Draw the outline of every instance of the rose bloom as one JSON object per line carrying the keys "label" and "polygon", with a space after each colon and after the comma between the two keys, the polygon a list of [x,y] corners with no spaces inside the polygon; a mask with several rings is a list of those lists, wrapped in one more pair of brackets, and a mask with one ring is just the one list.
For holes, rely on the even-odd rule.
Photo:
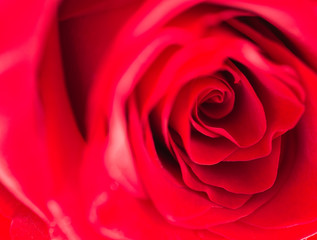
{"label": "rose bloom", "polygon": [[235,239],[317,239],[317,33],[315,25],[317,18],[317,6],[315,1],[231,0],[222,1],[216,0],[30,0],[5,0],[0,2],[0,183],[0,239],[24,240],[133,239],[139,240],[158,239]]}

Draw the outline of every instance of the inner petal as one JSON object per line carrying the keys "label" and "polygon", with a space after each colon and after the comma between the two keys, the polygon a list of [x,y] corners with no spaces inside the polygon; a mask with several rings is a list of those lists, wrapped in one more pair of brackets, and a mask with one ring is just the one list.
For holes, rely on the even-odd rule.
{"label": "inner petal", "polygon": [[198,178],[207,184],[223,188],[231,192],[245,194],[252,194],[264,191],[270,188],[274,183],[276,178],[278,166],[279,165],[281,141],[281,137],[277,137],[273,142],[272,151],[269,156],[246,162],[223,162],[209,166],[204,166],[196,164],[188,160],[187,163],[191,168]]}
{"label": "inner petal", "polygon": [[216,119],[220,119],[224,117],[229,114],[232,110],[234,105],[235,97],[234,91],[225,79],[218,79],[219,83],[216,87],[213,85],[209,90],[203,92],[198,96],[197,100],[193,109],[193,114],[197,119],[201,114],[208,118]]}
{"label": "inner petal", "polygon": [[[173,140],[184,147],[193,160],[194,161],[200,164],[214,164],[222,160],[234,151],[237,150],[235,144],[223,137],[210,131],[206,134],[203,127],[191,124],[191,119],[193,114],[197,116],[200,108],[202,108],[206,111],[210,104],[214,104],[219,105],[217,109],[208,109],[217,118],[222,115],[226,114],[232,110],[234,103],[234,93],[231,87],[226,81],[212,77],[207,77],[199,79],[193,80],[182,88],[177,97],[172,109],[169,122],[170,126],[177,134],[181,140],[181,144],[179,139],[175,139],[175,134],[172,135]],[[201,149],[205,149],[209,153],[207,158],[205,152],[202,155]],[[193,125],[196,129],[192,129]],[[205,104],[208,106],[201,106]],[[226,110],[221,110],[223,108]]]}
{"label": "inner petal", "polygon": [[188,157],[185,152],[174,143],[171,138],[171,141],[176,158],[180,166],[184,183],[190,188],[197,191],[205,192],[210,200],[215,203],[227,208],[235,209],[240,207],[248,201],[252,195],[242,194],[237,194],[226,191],[225,189],[206,184],[199,179],[185,162],[184,160],[185,158],[189,161]]}
{"label": "inner petal", "polygon": [[214,119],[209,117],[202,113],[199,113],[193,116],[193,119],[205,128],[212,132],[220,135],[230,140],[238,146],[243,148],[251,146],[260,141],[263,137],[267,128],[266,118],[264,109],[262,103],[249,82],[236,66],[231,67],[230,71],[234,78],[236,83],[232,85],[235,95],[235,100],[233,110],[227,115],[220,119]]}

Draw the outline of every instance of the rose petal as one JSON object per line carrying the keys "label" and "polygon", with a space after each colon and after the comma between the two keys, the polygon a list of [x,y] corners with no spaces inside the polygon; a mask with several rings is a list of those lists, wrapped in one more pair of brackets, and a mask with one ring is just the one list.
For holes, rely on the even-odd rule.
{"label": "rose petal", "polygon": [[51,239],[49,235],[49,233],[47,225],[33,213],[25,210],[23,211],[19,210],[15,215],[12,220],[12,222],[10,228],[10,239],[15,240],[33,239],[36,240],[47,240]]}
{"label": "rose petal", "polygon": [[67,1],[62,1],[62,5],[61,5],[59,10],[60,10],[61,19],[64,20],[71,18],[80,17],[84,15],[92,14],[92,13],[96,14],[96,12],[100,12],[106,10],[116,10],[117,8],[121,8],[121,9],[127,5],[135,4],[139,4],[143,1],[141,0],[120,0],[115,2],[98,0],[89,1],[81,0],[80,1],[66,0]]}
{"label": "rose petal", "polygon": [[[270,75],[267,71],[261,70],[256,67],[252,66],[251,59],[247,61],[243,60],[243,57],[238,58],[252,69],[254,74],[259,78],[257,79],[251,74],[247,75],[252,83],[262,103],[266,113],[267,123],[267,130],[262,140],[255,145],[246,149],[240,149],[227,158],[225,161],[245,161],[266,156],[269,152],[271,148],[271,143],[272,139],[284,133],[295,126],[304,111],[304,107],[302,102],[304,97],[302,93],[297,93],[302,91],[302,87],[298,86],[299,83],[294,82],[299,80],[291,78],[287,85],[279,79],[282,79],[273,74],[280,74],[284,70],[280,68],[276,69],[270,69]],[[293,82],[297,88],[293,88],[289,85]],[[297,89],[295,93],[292,89]]]}
{"label": "rose petal", "polygon": [[[45,198],[50,195],[52,188],[52,180],[50,174],[50,167],[47,160],[46,150],[44,136],[44,126],[42,120],[43,115],[41,103],[37,90],[37,68],[45,37],[46,29],[49,25],[51,18],[55,12],[57,5],[57,1],[31,1],[26,4],[20,3],[20,8],[16,10],[16,2],[2,2],[0,9],[2,30],[6,33],[6,37],[1,40],[0,59],[1,65],[0,98],[0,149],[1,171],[0,175],[1,181],[13,194],[17,198],[42,218],[47,220],[43,212],[47,213],[45,206]],[[14,11],[18,15],[11,15]],[[21,31],[16,32],[16,29],[21,29]],[[41,189],[40,194],[38,189]]]}
{"label": "rose petal", "polygon": [[314,237],[310,237],[316,234],[317,221],[309,223],[285,228],[269,229],[265,229],[252,226],[238,221],[239,222],[230,223],[226,225],[221,225],[211,228],[210,231],[218,234],[224,237],[229,238],[240,240],[249,239],[256,239],[263,240],[270,239],[274,240],[285,239],[294,240],[301,239],[305,239],[305,237],[309,237],[308,239],[314,239]]}
{"label": "rose petal", "polygon": [[221,187],[231,192],[245,194],[251,194],[267,190],[274,184],[276,177],[279,164],[280,150],[281,139],[279,138],[273,141],[273,146],[271,154],[267,157],[247,162],[223,162],[210,166],[203,166],[195,164],[188,160],[187,163],[200,180],[208,184],[215,186]]}
{"label": "rose petal", "polygon": [[62,71],[57,25],[55,23],[52,28],[49,36],[47,40],[47,45],[44,52],[39,79],[39,89],[44,109],[44,119],[46,127],[47,140],[50,164],[50,170],[46,172],[52,172],[50,177],[54,179],[54,183],[58,187],[63,186],[65,181],[72,179],[81,162],[82,156],[82,151],[84,147],[84,142],[82,137],[80,134],[70,106]]}
{"label": "rose petal", "polygon": [[198,164],[205,165],[210,165],[215,164],[221,161],[227,157],[238,148],[232,142],[227,139],[223,137],[217,138],[211,138],[197,132],[193,131],[190,139],[188,143],[185,142],[185,149],[186,149],[191,161]]}
{"label": "rose petal", "polygon": [[[241,48],[241,44],[246,44],[242,41],[239,41],[232,35],[225,31],[221,31],[213,34],[218,36],[214,38],[208,38],[198,41],[191,45],[188,45],[174,56],[169,62],[168,67],[165,68],[161,76],[162,82],[171,82],[170,78],[174,80],[166,91],[166,95],[161,100],[154,111],[155,119],[157,127],[161,128],[161,132],[163,133],[166,143],[168,144],[167,135],[167,120],[172,108],[171,103],[174,102],[178,92],[185,83],[198,77],[211,75],[215,71],[222,68],[221,67],[226,57],[230,54],[235,54],[235,52],[239,52]],[[258,127],[254,138],[247,141],[245,137],[245,142],[241,141],[241,144],[251,144],[251,142],[257,141],[262,136],[265,129],[265,125],[262,120]],[[263,119],[263,111],[261,110],[261,106],[257,100],[255,100],[255,107],[258,107],[259,113],[259,120]],[[225,41],[230,41],[226,44],[232,44],[231,51],[226,52],[229,49],[222,49],[223,43]],[[182,133],[187,134],[187,137],[183,135],[183,140],[188,141],[188,129],[184,128]],[[231,136],[225,131],[219,129],[219,131],[228,137]],[[214,56],[211,60],[208,54],[212,54]],[[231,128],[233,134],[235,132],[235,128]],[[210,53],[206,49],[210,49]],[[235,141],[232,137],[231,140]],[[219,51],[220,48],[223,51]]]}
{"label": "rose petal", "polygon": [[[207,79],[192,80],[192,82],[184,87],[180,92],[177,97],[170,115],[170,127],[178,133],[182,139],[185,148],[193,161],[200,164],[213,164],[218,162],[222,160],[235,150],[235,146],[225,139],[224,138],[218,139],[210,139],[202,135],[198,134],[194,134],[190,140],[188,134],[190,131],[190,117],[193,110],[194,104],[198,97],[201,92],[207,89],[224,87],[218,80],[211,78],[205,78]],[[211,155],[205,155],[206,151],[201,150],[205,147]]]}
{"label": "rose petal", "polygon": [[[155,209],[149,200],[139,200],[128,194],[119,186],[116,188],[110,189],[107,193],[95,200],[97,204],[93,212],[97,214],[98,220],[96,223],[97,229],[101,233],[106,237],[113,239],[138,239],[142,240],[153,239],[157,240],[164,239],[182,239],[186,240],[197,239],[210,239],[207,237],[212,237],[212,239],[219,240],[223,239],[219,235],[198,230],[198,231],[190,229],[182,228],[175,226],[166,221]],[[126,213],[129,212],[129,218],[126,218]]]}
{"label": "rose petal", "polygon": [[234,194],[225,190],[224,189],[205,184],[199,180],[191,170],[186,164],[183,159],[187,157],[180,149],[173,145],[173,147],[176,157],[181,168],[182,174],[183,179],[186,185],[192,189],[197,191],[201,191],[206,192],[210,200],[215,203],[227,208],[236,209],[240,207],[248,201],[252,195]]}
{"label": "rose petal", "polygon": [[[130,141],[133,145],[134,152],[137,165],[146,188],[153,202],[161,214],[167,219],[176,225],[191,228],[203,228],[222,223],[234,221],[244,216],[248,215],[271,198],[277,191],[279,184],[262,194],[251,199],[248,203],[238,209],[233,210],[222,208],[217,205],[213,204],[198,194],[193,192],[183,185],[177,174],[178,169],[165,169],[161,162],[158,158],[149,127],[147,127],[142,132],[139,127],[140,122],[138,121],[134,103],[130,99],[129,112],[129,119]],[[145,144],[140,144],[143,140],[139,133],[143,132],[145,135]],[[182,205],[178,204],[182,201]]]}
{"label": "rose petal", "polygon": [[[294,158],[287,158],[288,155],[294,156],[294,151],[289,151],[289,147],[294,145],[288,145],[295,139],[293,133],[288,133],[286,138],[288,142],[283,150],[284,155],[282,159],[287,159],[287,161],[282,161],[279,169],[279,173],[276,180],[274,184],[271,188],[266,191],[259,193],[255,195],[244,205],[241,208],[233,210],[234,212],[229,211],[229,209],[218,209],[214,208],[205,214],[195,219],[189,219],[179,222],[182,226],[191,227],[199,227],[208,228],[208,226],[212,226],[213,224],[212,220],[217,216],[221,216],[227,218],[227,222],[234,222],[229,220],[233,215],[237,214],[236,217],[240,215],[249,216],[254,214],[258,211],[259,207],[266,203],[270,203],[272,197],[277,196],[281,188],[283,188],[285,183],[286,183],[290,173],[293,168],[294,164]],[[241,217],[237,217],[235,221]]]}
{"label": "rose petal", "polygon": [[4,240],[11,240],[10,234],[9,232],[11,221],[11,220],[1,215],[0,216],[0,238]]}
{"label": "rose petal", "polygon": [[[90,93],[92,85],[95,79],[95,74],[103,60],[104,54],[110,52],[109,48],[120,30],[126,21],[138,8],[140,2],[127,0],[114,2],[110,1],[74,1],[69,0],[63,1],[59,9],[60,13],[59,29],[60,33],[61,51],[63,60],[63,64],[67,89],[71,101],[71,105],[73,109],[82,134],[86,137],[86,119],[87,99]],[[127,5],[124,4],[129,2],[131,3]]]}
{"label": "rose petal", "polygon": [[[316,74],[312,72],[300,63],[294,61],[294,66],[298,69],[301,76],[305,76],[305,79],[310,79],[312,80],[303,82],[307,95],[306,109],[301,120],[298,125],[297,130],[297,134],[298,142],[294,143],[288,148],[298,152],[290,154],[284,157],[290,159],[294,158],[296,159],[294,168],[290,174],[290,177],[277,196],[258,212],[245,219],[245,222],[258,226],[269,227],[275,227],[288,226],[315,220],[317,211],[315,203],[317,201],[315,191],[312,191],[317,181],[316,176],[316,165],[315,134],[316,130],[314,118],[316,114],[315,112],[316,94],[314,94],[317,89],[316,83],[317,79]],[[278,209],[279,215],[274,214],[274,218],[272,215],[274,209]],[[266,221],[266,219],[270,219],[270,221]]]}

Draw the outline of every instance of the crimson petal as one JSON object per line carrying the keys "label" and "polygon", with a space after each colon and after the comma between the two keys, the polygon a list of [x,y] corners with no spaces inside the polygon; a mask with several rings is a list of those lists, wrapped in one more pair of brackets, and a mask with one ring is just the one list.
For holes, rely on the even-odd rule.
{"label": "crimson petal", "polygon": [[173,148],[177,159],[181,169],[184,182],[193,190],[206,192],[206,193],[211,201],[224,207],[232,209],[236,209],[241,207],[243,205],[249,200],[252,195],[242,194],[235,194],[227,191],[221,188],[206,184],[199,180],[188,166],[183,159],[188,157],[173,143]]}
{"label": "crimson petal", "polygon": [[208,184],[221,187],[232,192],[246,194],[251,194],[264,191],[271,187],[275,181],[279,164],[281,138],[278,138],[273,141],[273,146],[271,154],[267,157],[262,158],[246,162],[223,162],[210,166],[203,166],[195,164],[190,161],[187,161],[188,164],[199,179]]}

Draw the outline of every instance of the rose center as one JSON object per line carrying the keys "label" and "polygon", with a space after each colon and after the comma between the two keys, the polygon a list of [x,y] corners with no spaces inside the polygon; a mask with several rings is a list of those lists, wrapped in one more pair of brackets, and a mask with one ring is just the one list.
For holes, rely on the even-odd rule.
{"label": "rose center", "polygon": [[194,114],[199,118],[204,119],[208,118],[209,119],[220,119],[226,116],[232,111],[235,99],[235,94],[231,87],[226,81],[219,79],[214,79],[214,82],[209,89],[200,93],[196,101],[196,105],[194,110]]}

